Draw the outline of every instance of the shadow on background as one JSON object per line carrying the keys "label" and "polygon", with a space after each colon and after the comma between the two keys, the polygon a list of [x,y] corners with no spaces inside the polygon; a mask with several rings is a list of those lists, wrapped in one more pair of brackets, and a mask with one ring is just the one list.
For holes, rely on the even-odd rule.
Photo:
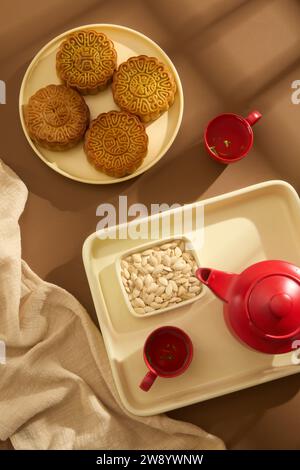
{"label": "shadow on background", "polygon": [[164,159],[149,172],[145,173],[136,184],[136,188],[131,188],[137,191],[137,199],[144,202],[148,207],[153,203],[159,203],[163,202],[171,204],[176,202],[182,204],[193,202],[199,198],[221,174],[226,167],[218,163],[208,156],[204,148],[203,143],[199,141],[194,145],[183,150],[179,153],[169,158]]}
{"label": "shadow on background", "polygon": [[[282,433],[283,425],[281,419],[286,411],[279,408],[293,399],[299,391],[300,385],[300,375],[294,375],[288,377],[237,392],[180,409],[169,412],[169,416],[176,419],[184,419],[194,424],[199,425],[209,432],[222,438],[229,449],[239,448],[256,449],[295,449],[295,441],[291,442],[289,433]],[[280,388],[280,393],[274,393],[274,387]],[[273,417],[268,418],[268,412],[272,413],[274,409]],[[274,433],[278,436],[274,443]]]}

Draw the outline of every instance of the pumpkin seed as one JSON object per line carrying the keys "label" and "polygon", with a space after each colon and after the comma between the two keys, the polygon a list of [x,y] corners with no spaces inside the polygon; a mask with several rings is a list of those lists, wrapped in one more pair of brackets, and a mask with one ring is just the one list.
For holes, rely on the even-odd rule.
{"label": "pumpkin seed", "polygon": [[133,305],[136,307],[145,307],[145,303],[144,302],[141,298],[138,297],[133,300]]}
{"label": "pumpkin seed", "polygon": [[142,290],[143,286],[143,282],[141,278],[140,277],[136,277],[138,278],[135,281],[135,285],[137,289]]}
{"label": "pumpkin seed", "polygon": [[145,309],[140,307],[136,307],[135,310],[136,313],[141,314],[145,313]]}

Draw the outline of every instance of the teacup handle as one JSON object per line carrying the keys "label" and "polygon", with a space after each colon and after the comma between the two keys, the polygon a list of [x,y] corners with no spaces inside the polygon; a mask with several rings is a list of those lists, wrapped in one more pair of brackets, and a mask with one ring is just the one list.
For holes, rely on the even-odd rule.
{"label": "teacup handle", "polygon": [[253,126],[262,116],[263,115],[259,112],[257,111],[253,111],[244,119],[251,125],[249,126]]}
{"label": "teacup handle", "polygon": [[144,391],[148,391],[150,389],[154,382],[157,377],[157,374],[151,371],[149,371],[145,376],[140,384],[140,388]]}

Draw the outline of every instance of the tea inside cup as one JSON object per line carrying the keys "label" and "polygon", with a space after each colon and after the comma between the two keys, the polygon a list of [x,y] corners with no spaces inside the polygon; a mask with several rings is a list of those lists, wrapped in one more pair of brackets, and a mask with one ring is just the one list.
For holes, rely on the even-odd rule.
{"label": "tea inside cup", "polygon": [[186,369],[190,362],[191,348],[191,343],[188,337],[180,330],[174,327],[170,327],[168,328],[162,328],[150,336],[146,344],[145,350],[145,354],[148,364],[156,371],[158,375],[166,377],[169,376],[177,375]]}
{"label": "tea inside cup", "polygon": [[229,163],[241,159],[248,153],[252,146],[253,142],[253,132],[251,127],[247,120],[237,115],[228,113],[220,115],[213,119],[207,126],[204,137],[206,147],[212,157],[224,163]]}
{"label": "tea inside cup", "polygon": [[144,391],[148,391],[150,389],[157,377],[171,378],[182,374],[189,366],[193,357],[193,347],[191,339],[184,331],[179,328],[171,326],[164,326],[153,331],[148,337],[144,346],[144,360],[149,370],[140,384],[140,388]]}

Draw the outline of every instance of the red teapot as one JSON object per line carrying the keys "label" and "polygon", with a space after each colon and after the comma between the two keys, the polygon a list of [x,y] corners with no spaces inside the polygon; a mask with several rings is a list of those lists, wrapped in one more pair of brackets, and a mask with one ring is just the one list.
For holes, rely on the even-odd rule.
{"label": "red teapot", "polygon": [[219,298],[225,302],[224,311],[226,320],[237,337],[251,347],[261,352],[273,354],[285,353],[294,349],[293,342],[300,339],[300,268],[284,261],[270,260],[254,264],[246,269],[240,274],[228,273],[208,268],[199,268],[196,272],[197,278],[211,289]]}

